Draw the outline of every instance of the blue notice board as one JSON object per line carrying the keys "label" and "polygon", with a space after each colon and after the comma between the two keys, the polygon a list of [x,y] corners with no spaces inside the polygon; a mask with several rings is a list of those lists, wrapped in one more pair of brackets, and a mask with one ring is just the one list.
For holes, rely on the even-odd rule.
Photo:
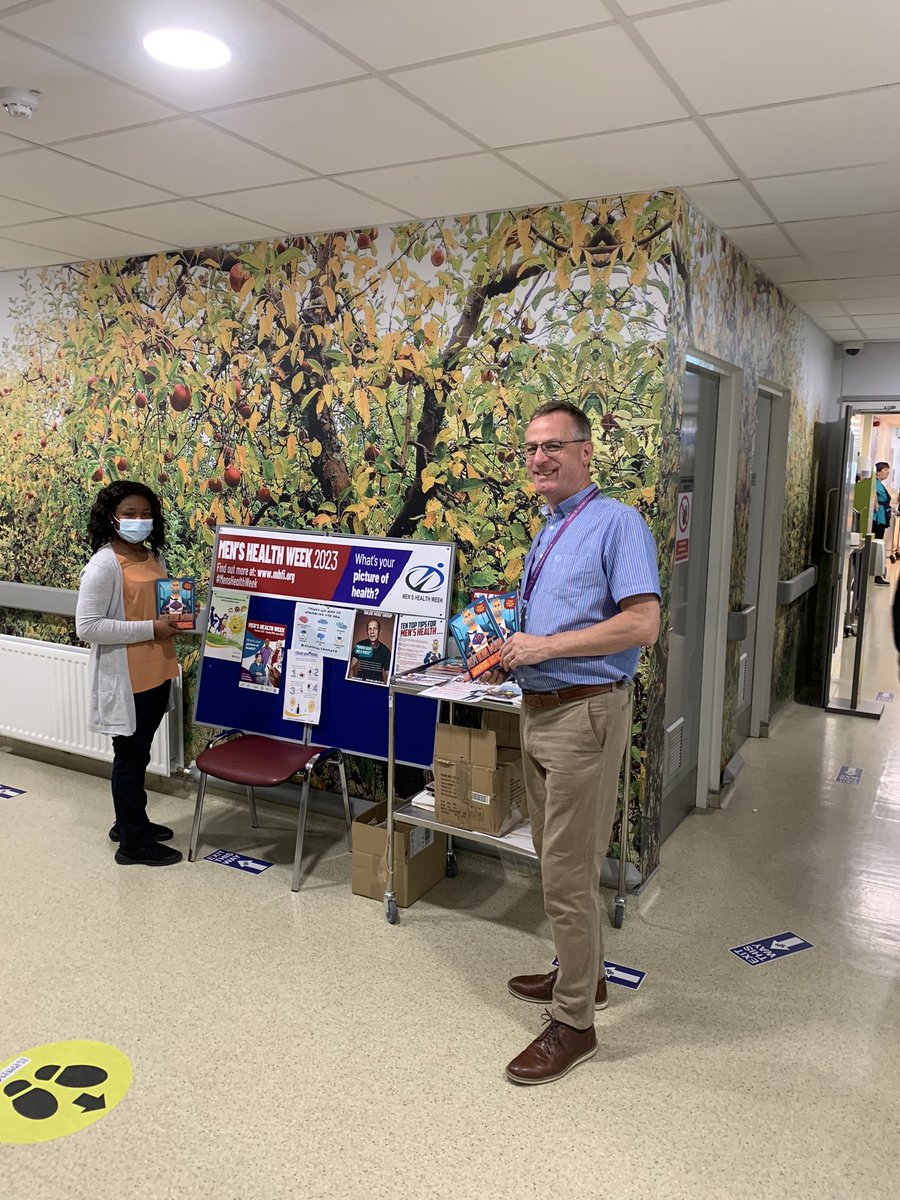
{"label": "blue notice board", "polygon": [[[455,545],[449,544],[320,534],[316,532],[220,526],[217,533],[210,579],[210,604],[232,597],[247,604],[252,621],[285,630],[286,650],[293,648],[296,605],[305,602],[341,605],[354,617],[360,611],[396,614],[395,624],[403,617],[440,621],[440,645],[444,648],[452,591]],[[206,628],[193,718],[199,724],[300,741],[306,726],[283,716],[284,674],[278,693],[241,686],[241,660],[217,655]],[[389,688],[346,678],[347,660],[325,656],[321,720],[311,728],[311,741],[371,758],[387,759]],[[395,761],[428,768],[432,763],[438,702],[399,694],[395,698]],[[303,648],[316,649],[313,641]]]}

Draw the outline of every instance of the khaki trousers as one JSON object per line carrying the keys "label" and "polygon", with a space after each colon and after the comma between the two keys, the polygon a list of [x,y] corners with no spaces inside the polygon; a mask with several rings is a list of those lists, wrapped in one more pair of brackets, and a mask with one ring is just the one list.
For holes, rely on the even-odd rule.
{"label": "khaki trousers", "polygon": [[598,979],[604,968],[601,920],[600,869],[609,844],[616,809],[619,775],[628,739],[632,690],[630,686],[551,708],[521,707],[521,724],[525,790],[535,847],[540,860],[545,911],[549,920],[559,966],[551,1008],[553,1018],[582,1030],[594,1024],[594,999]]}

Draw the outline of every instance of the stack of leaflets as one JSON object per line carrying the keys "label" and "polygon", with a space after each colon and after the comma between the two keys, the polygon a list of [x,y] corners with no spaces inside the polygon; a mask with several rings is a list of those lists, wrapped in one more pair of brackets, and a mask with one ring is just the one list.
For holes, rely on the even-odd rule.
{"label": "stack of leaflets", "polygon": [[194,577],[162,578],[156,581],[156,613],[158,618],[168,617],[178,630],[193,631],[196,627],[196,593]]}
{"label": "stack of leaflets", "polygon": [[519,613],[517,592],[507,593],[480,593],[459,613],[454,615],[449,622],[451,631],[458,646],[470,678],[474,680],[499,666],[501,646],[519,627]]}

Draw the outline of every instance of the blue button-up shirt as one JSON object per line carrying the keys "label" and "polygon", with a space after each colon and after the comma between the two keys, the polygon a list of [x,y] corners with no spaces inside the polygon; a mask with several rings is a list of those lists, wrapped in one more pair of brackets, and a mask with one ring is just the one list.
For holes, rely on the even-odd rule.
{"label": "blue button-up shirt", "polygon": [[[601,494],[584,508],[553,546],[535,585],[525,609],[525,633],[542,636],[583,629],[617,615],[621,600],[638,595],[660,595],[656,546],[647,525],[637,510]],[[616,683],[633,677],[638,665],[640,646],[608,655],[559,658],[515,669],[518,684],[526,691],[548,691],[579,684]],[[593,484],[560,503],[553,513],[547,505],[542,509],[547,521],[525,560],[524,580],[569,514],[593,488]]]}

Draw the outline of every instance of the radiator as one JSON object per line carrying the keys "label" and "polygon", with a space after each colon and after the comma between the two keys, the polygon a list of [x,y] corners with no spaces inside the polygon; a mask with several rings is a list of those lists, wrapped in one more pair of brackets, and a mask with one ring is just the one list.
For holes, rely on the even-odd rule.
{"label": "radiator", "polygon": [[[112,744],[110,737],[91,732],[87,727],[90,702],[89,649],[0,634],[0,734],[94,759],[112,762]],[[181,679],[174,681],[176,703],[174,711],[163,720],[152,745],[149,771],[166,777],[182,765],[183,745],[181,729]]]}

